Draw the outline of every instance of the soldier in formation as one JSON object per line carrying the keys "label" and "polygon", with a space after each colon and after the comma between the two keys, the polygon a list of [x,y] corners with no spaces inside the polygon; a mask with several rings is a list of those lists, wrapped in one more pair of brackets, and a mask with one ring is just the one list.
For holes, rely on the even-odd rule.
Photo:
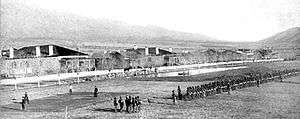
{"label": "soldier in formation", "polygon": [[98,93],[98,89],[95,85],[94,92],[94,97],[97,97]]}
{"label": "soldier in formation", "polygon": [[114,97],[113,103],[114,107],[114,111],[117,112],[117,108],[118,104],[116,97]]}
{"label": "soldier in formation", "polygon": [[120,110],[118,111],[122,112],[124,104],[124,103],[121,96],[120,97],[118,101],[118,102],[120,106]]}
{"label": "soldier in formation", "polygon": [[[216,77],[219,79],[214,79],[218,81],[216,81],[205,84],[198,86],[193,86],[187,87],[186,92],[186,93],[183,97],[188,100],[193,99],[200,98],[216,94],[219,94],[223,92],[228,92],[229,95],[231,90],[234,90],[248,87],[255,86],[259,87],[261,83],[266,83],[278,79],[282,82],[282,76],[294,74],[291,72],[298,72],[298,70],[284,70],[282,71],[276,71],[261,73],[249,73],[237,76],[227,77],[224,76],[220,77]],[[180,97],[180,93],[181,93],[180,87],[178,87],[178,97]],[[174,94],[173,92],[172,97],[173,99],[173,95]]]}

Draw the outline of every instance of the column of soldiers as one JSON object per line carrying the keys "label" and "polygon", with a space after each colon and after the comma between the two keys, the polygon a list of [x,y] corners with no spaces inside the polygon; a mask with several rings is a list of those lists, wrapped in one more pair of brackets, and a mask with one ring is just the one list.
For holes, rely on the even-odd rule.
{"label": "column of soldiers", "polygon": [[250,73],[238,76],[230,76],[224,77],[226,76],[218,77],[222,80],[219,80],[198,86],[193,86],[187,87],[186,94],[182,97],[186,100],[190,100],[193,99],[202,98],[204,97],[222,93],[223,92],[227,92],[229,95],[231,90],[234,90],[249,87],[255,86],[259,87],[261,83],[265,83],[279,79],[281,82],[284,77],[294,75],[296,74],[294,73],[299,71],[295,69],[291,69],[293,70],[284,70],[280,71],[280,70],[264,73]]}
{"label": "column of soldiers", "polygon": [[125,110],[128,113],[132,113],[139,112],[141,109],[141,101],[139,97],[139,96],[134,97],[130,96],[126,96],[124,102],[123,100],[121,96],[120,97],[118,101],[116,97],[114,97],[113,103],[114,107],[114,111],[117,112],[117,111],[121,112],[125,111],[123,109],[124,105],[125,102]]}

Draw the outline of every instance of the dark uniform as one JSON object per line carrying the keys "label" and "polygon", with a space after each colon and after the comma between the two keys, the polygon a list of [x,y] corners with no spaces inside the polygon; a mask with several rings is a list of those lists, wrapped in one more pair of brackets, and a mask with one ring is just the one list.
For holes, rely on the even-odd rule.
{"label": "dark uniform", "polygon": [[69,87],[69,94],[72,94],[72,90],[73,88],[71,84]]}
{"label": "dark uniform", "polygon": [[22,106],[22,110],[25,110],[25,105],[26,101],[25,103],[25,97],[22,97],[21,106]]}
{"label": "dark uniform", "polygon": [[98,93],[98,89],[95,85],[94,93],[94,97],[97,97]]}
{"label": "dark uniform", "polygon": [[26,102],[27,102],[28,105],[29,103],[29,98],[27,92],[25,92],[25,97],[24,97]]}
{"label": "dark uniform", "polygon": [[179,100],[182,100],[182,96],[180,86],[178,86],[178,96]]}
{"label": "dark uniform", "polygon": [[114,109],[116,113],[117,112],[117,108],[118,104],[116,97],[114,97],[114,102],[113,100],[114,105]]}
{"label": "dark uniform", "polygon": [[126,112],[130,113],[129,112],[129,100],[128,95],[125,99]]}
{"label": "dark uniform", "polygon": [[123,99],[122,101],[121,95],[118,101],[120,106],[120,111],[121,113],[124,105]]}
{"label": "dark uniform", "polygon": [[136,106],[136,102],[134,97],[133,96],[131,101],[132,107],[132,112],[135,112],[136,108],[135,110]]}
{"label": "dark uniform", "polygon": [[140,101],[139,96],[136,97],[136,104],[138,113],[141,109],[141,99]]}
{"label": "dark uniform", "polygon": [[172,94],[173,104],[175,104],[176,98],[175,91],[173,89]]}
{"label": "dark uniform", "polygon": [[227,85],[228,94],[230,94],[231,86],[230,87],[230,82],[228,82]]}

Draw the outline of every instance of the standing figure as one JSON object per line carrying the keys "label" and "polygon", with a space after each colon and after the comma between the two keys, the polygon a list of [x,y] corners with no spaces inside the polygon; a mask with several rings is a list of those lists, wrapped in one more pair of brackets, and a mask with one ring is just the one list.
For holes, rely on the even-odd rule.
{"label": "standing figure", "polygon": [[121,113],[124,105],[124,103],[121,96],[120,97],[118,101],[120,106],[120,111]]}
{"label": "standing figure", "polygon": [[29,103],[29,98],[27,92],[25,92],[25,97],[24,97],[26,102],[27,102],[28,105]]}
{"label": "standing figure", "polygon": [[118,104],[116,97],[114,97],[114,102],[113,100],[114,108],[115,112],[117,112],[117,108]]}
{"label": "standing figure", "polygon": [[128,101],[128,112],[131,113],[132,109],[132,103],[131,102],[132,98],[133,97],[129,96]]}
{"label": "standing figure", "polygon": [[69,90],[69,94],[71,95],[73,91],[72,92],[73,88],[71,84],[70,83]]}
{"label": "standing figure", "polygon": [[132,112],[136,112],[135,111],[136,106],[135,97],[132,97],[131,103],[132,105]]}
{"label": "standing figure", "polygon": [[139,96],[136,97],[136,101],[137,105],[136,103],[137,107],[137,108],[138,113],[141,109],[141,102],[139,98]]}
{"label": "standing figure", "polygon": [[129,112],[129,105],[128,100],[129,100],[127,95],[125,99],[126,112],[130,113]]}
{"label": "standing figure", "polygon": [[256,79],[257,87],[259,87],[260,82],[259,78]]}
{"label": "standing figure", "polygon": [[94,97],[97,97],[98,93],[98,89],[95,85],[94,93]]}
{"label": "standing figure", "polygon": [[21,103],[22,109],[23,110],[25,110],[25,106],[26,100],[25,102],[25,97],[22,97]]}
{"label": "standing figure", "polygon": [[231,86],[230,88],[230,83],[228,81],[227,86],[228,94],[230,94]]}
{"label": "standing figure", "polygon": [[175,91],[173,89],[172,94],[173,103],[175,106],[176,98]]}
{"label": "standing figure", "polygon": [[182,98],[181,89],[179,85],[177,91],[178,89],[178,99],[181,100],[182,100]]}
{"label": "standing figure", "polygon": [[283,82],[283,79],[281,75],[279,75],[280,82]]}

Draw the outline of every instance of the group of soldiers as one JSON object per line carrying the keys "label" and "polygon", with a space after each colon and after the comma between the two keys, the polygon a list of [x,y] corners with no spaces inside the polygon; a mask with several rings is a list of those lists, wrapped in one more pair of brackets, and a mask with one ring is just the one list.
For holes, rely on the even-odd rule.
{"label": "group of soldiers", "polygon": [[134,97],[132,96],[126,96],[124,102],[123,100],[121,96],[120,96],[118,101],[116,97],[114,97],[113,103],[114,107],[114,111],[117,112],[117,111],[122,112],[123,110],[124,104],[125,102],[125,110],[127,113],[131,113],[138,112],[141,110],[141,101],[139,97],[139,96]]}
{"label": "group of soldiers", "polygon": [[175,90],[172,91],[172,99],[174,105],[176,102],[176,100],[182,100],[183,99],[183,95],[182,95],[180,86],[178,86],[177,91],[178,95],[176,97]]}
{"label": "group of soldiers", "polygon": [[227,77],[223,76],[221,77],[217,77],[221,80],[216,79],[217,81],[212,82],[198,86],[194,86],[188,87],[187,86],[186,95],[184,95],[184,99],[189,100],[197,98],[200,98],[216,94],[219,94],[223,92],[228,92],[226,93],[230,94],[230,91],[247,87],[255,86],[259,87],[261,83],[265,83],[279,79],[281,82],[284,77],[289,75],[293,75],[294,72],[297,72],[297,70],[293,69],[289,70],[280,70],[264,73],[250,73],[242,75],[236,76]]}

